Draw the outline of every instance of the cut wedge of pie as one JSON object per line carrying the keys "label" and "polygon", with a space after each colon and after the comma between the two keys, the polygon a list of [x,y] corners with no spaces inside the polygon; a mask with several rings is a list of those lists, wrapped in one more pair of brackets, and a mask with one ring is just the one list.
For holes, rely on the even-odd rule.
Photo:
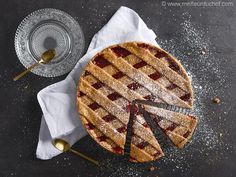
{"label": "cut wedge of pie", "polygon": [[[193,104],[193,94],[190,80],[181,64],[172,56],[162,49],[145,43],[135,42],[129,42],[108,47],[93,57],[86,67],[80,79],[78,84],[77,105],[81,120],[87,131],[96,142],[106,149],[117,154],[124,154],[124,148],[126,140],[127,128],[130,117],[131,106],[135,100],[147,100],[151,102],[167,104],[188,109],[191,109]],[[192,116],[179,113],[148,105],[142,105],[146,112],[152,117],[165,133],[177,147],[183,148],[191,137],[197,124],[197,119]],[[144,117],[141,115],[136,115],[133,125],[134,136],[132,137],[131,150],[130,154],[132,161],[139,162],[149,161],[157,159],[164,155],[150,128],[146,126]],[[136,142],[144,143],[146,145],[143,149]],[[153,152],[148,151],[144,148],[153,148]]]}
{"label": "cut wedge of pie", "polygon": [[144,162],[156,160],[163,156],[164,156],[164,154],[160,146],[151,129],[141,113],[137,112],[132,119],[132,131],[131,129],[132,134],[130,148],[130,161],[135,162]]}
{"label": "cut wedge of pie", "polygon": [[170,139],[173,143],[175,145],[180,149],[184,147],[184,146],[188,141],[191,137],[197,124],[197,120],[194,116],[190,115],[187,115],[167,110],[160,108],[153,107],[145,105],[144,104],[145,109],[153,119],[156,123]]}

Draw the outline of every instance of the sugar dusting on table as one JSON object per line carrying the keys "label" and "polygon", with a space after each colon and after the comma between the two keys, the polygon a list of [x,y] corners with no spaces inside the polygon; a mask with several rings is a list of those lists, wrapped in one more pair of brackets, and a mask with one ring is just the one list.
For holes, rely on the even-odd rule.
{"label": "sugar dusting on table", "polygon": [[[181,26],[181,34],[176,34],[177,37],[172,38],[171,40],[158,40],[160,46],[169,52],[181,61],[183,65],[188,72],[188,74],[192,81],[193,88],[195,95],[195,104],[193,112],[199,119],[199,123],[190,143],[189,143],[182,152],[175,148],[167,149],[165,153],[167,157],[163,161],[167,163],[174,162],[176,165],[173,171],[178,170],[185,172],[182,174],[188,174],[187,171],[191,170],[190,168],[189,159],[187,162],[186,158],[193,160],[193,164],[196,159],[193,154],[206,158],[209,164],[221,160],[222,156],[221,151],[225,149],[233,152],[233,147],[221,140],[223,135],[220,130],[210,125],[207,116],[207,103],[206,99],[208,99],[210,95],[218,95],[223,93],[225,88],[229,86],[226,80],[228,79],[221,66],[222,59],[214,57],[211,47],[210,39],[207,34],[208,33],[207,29],[204,30],[190,22],[191,16],[185,12],[183,16],[185,19]],[[218,158],[211,158],[208,154],[214,151],[217,157]],[[213,76],[215,84],[210,82]],[[181,35],[181,41],[177,40],[180,39],[177,35]],[[191,145],[196,142],[199,146]],[[214,84],[218,85],[217,88],[212,85]],[[194,60],[199,60],[196,62],[191,62]],[[228,110],[224,110],[226,115]],[[198,72],[203,74],[196,73]]]}

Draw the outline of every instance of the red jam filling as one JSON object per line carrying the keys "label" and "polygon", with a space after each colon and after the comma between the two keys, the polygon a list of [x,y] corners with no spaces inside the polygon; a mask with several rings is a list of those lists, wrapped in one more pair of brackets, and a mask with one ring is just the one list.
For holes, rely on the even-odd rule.
{"label": "red jam filling", "polygon": [[130,102],[129,102],[125,109],[126,109],[127,112],[130,112],[131,108],[131,106]]}
{"label": "red jam filling", "polygon": [[134,64],[133,67],[137,69],[142,67],[148,64],[144,61],[141,61],[141,62]]}
{"label": "red jam filling", "polygon": [[126,57],[131,54],[129,51],[119,46],[112,48],[112,51],[119,57]]}
{"label": "red jam filling", "polygon": [[166,131],[173,131],[178,125],[174,123],[172,123],[168,128],[167,126]]}
{"label": "red jam filling", "polygon": [[148,44],[143,43],[139,43],[138,45],[137,43],[137,46],[142,48],[145,49],[149,50],[150,51],[156,51],[158,50],[154,47]]}
{"label": "red jam filling", "polygon": [[84,72],[84,76],[90,75],[90,74],[87,70]]}
{"label": "red jam filling", "polygon": [[79,94],[80,98],[81,97],[85,95],[84,93],[80,91]]}
{"label": "red jam filling", "polygon": [[172,58],[168,56],[168,54],[162,51],[158,51],[155,55],[155,57],[160,58],[164,57],[168,60],[169,66],[169,67],[175,71],[178,71],[180,69],[178,65]]}
{"label": "red jam filling", "polygon": [[87,125],[86,123],[86,128],[89,130],[93,130],[95,127],[93,124],[89,123]]}
{"label": "red jam filling", "polygon": [[144,99],[154,101],[154,97],[152,95],[148,95],[143,97]]}
{"label": "red jam filling", "polygon": [[[126,111],[128,112],[132,111],[131,110],[132,105],[131,104],[130,101],[126,107]],[[139,110],[138,106],[134,105],[134,114],[139,114]]]}
{"label": "red jam filling", "polygon": [[114,120],[115,119],[117,118],[110,114],[107,115],[102,118],[102,119],[107,122],[110,122]]}
{"label": "red jam filling", "polygon": [[122,148],[117,146],[118,147],[113,147],[112,149],[114,153],[119,154],[123,154],[123,149]]}
{"label": "red jam filling", "polygon": [[110,100],[112,100],[113,101],[118,99],[122,97],[119,93],[115,92],[110,94],[107,96]]}
{"label": "red jam filling", "polygon": [[175,71],[178,71],[180,69],[178,65],[172,58],[168,57],[166,57],[167,61],[168,59],[169,67]]}
{"label": "red jam filling", "polygon": [[124,133],[126,130],[126,126],[124,126],[119,128],[116,130],[120,133]]}
{"label": "red jam filling", "polygon": [[169,90],[172,90],[176,88],[178,86],[176,84],[172,83],[171,84],[171,85],[167,86],[169,87],[165,87]]}
{"label": "red jam filling", "polygon": [[137,116],[139,113],[139,109],[137,105],[134,105],[134,112]]}
{"label": "red jam filling", "polygon": [[158,149],[157,152],[154,154],[152,155],[155,157],[159,157],[157,156],[161,155],[161,153]]}
{"label": "red jam filling", "polygon": [[156,72],[149,75],[150,78],[154,80],[156,80],[160,78],[161,76],[162,78],[162,74],[157,71]]}
{"label": "red jam filling", "polygon": [[188,94],[186,94],[180,97],[180,99],[184,101],[188,101],[189,100],[191,96],[189,92]]}
{"label": "red jam filling", "polygon": [[87,106],[89,107],[93,110],[95,110],[101,107],[100,106],[100,105],[95,102],[94,102],[91,104]]}
{"label": "red jam filling", "polygon": [[155,115],[151,115],[151,116],[156,123],[156,124],[160,124],[158,123],[163,119],[160,117]]}
{"label": "red jam filling", "polygon": [[155,57],[160,58],[169,56],[164,52],[162,51],[157,51],[157,54],[156,52]]}
{"label": "red jam filling", "polygon": [[126,75],[120,71],[112,75],[113,78],[118,79],[123,77],[124,76]]}
{"label": "red jam filling", "polygon": [[145,141],[142,142],[136,145],[138,148],[142,149],[146,147],[149,143]]}
{"label": "red jam filling", "polygon": [[149,49],[151,47],[147,44],[143,43],[139,43],[138,45],[137,43],[137,46],[142,48]]}
{"label": "red jam filling", "polygon": [[182,136],[185,138],[187,138],[189,136],[191,132],[189,131],[188,131]]}
{"label": "red jam filling", "polygon": [[130,84],[127,86],[127,87],[132,90],[135,90],[141,87],[142,87],[139,83],[135,82]]}
{"label": "red jam filling", "polygon": [[149,127],[147,123],[146,122],[142,124],[144,127],[148,128]]}
{"label": "red jam filling", "polygon": [[101,142],[108,140],[106,139],[108,138],[104,135],[103,135],[99,137],[98,136],[98,140]]}
{"label": "red jam filling", "polygon": [[98,82],[92,85],[95,89],[97,89],[101,88],[104,84],[102,82]]}
{"label": "red jam filling", "polygon": [[111,64],[110,63],[108,60],[107,60],[101,55],[97,56],[93,61],[93,63],[101,68],[103,68]]}

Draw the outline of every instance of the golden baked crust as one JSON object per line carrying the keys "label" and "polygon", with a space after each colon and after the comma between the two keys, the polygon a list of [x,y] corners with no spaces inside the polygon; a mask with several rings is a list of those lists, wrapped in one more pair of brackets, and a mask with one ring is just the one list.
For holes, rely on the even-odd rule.
{"label": "golden baked crust", "polygon": [[144,162],[156,160],[164,156],[164,154],[160,146],[151,129],[145,119],[142,113],[138,111],[136,111],[132,121],[132,133],[130,149],[130,161],[135,162]]}
{"label": "golden baked crust", "polygon": [[[87,131],[96,142],[106,149],[117,154],[124,154],[124,148],[126,139],[127,127],[130,116],[130,109],[131,105],[134,100],[148,100],[152,102],[163,103],[184,108],[191,109],[193,104],[193,94],[190,80],[181,64],[172,56],[162,49],[152,45],[140,42],[130,42],[111,46],[98,53],[87,65],[78,83],[77,105],[81,120]],[[149,105],[142,106],[151,116],[176,146],[182,148],[191,137],[194,130],[197,124],[197,119],[192,116],[166,110],[162,108],[155,108]],[[130,152],[131,161],[140,162],[149,161],[157,159],[164,155],[151,129],[147,125],[142,115],[136,115],[133,124],[133,134]],[[137,143],[146,144],[142,149]]]}

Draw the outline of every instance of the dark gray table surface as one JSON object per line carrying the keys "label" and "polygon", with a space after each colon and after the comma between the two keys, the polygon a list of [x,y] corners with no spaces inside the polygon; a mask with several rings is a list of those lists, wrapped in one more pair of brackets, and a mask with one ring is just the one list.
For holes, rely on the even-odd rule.
{"label": "dark gray table surface", "polygon": [[[236,119],[235,115],[236,89],[236,56],[235,49],[236,43],[235,39],[236,21],[236,3],[232,6],[204,7],[171,7],[158,1],[140,1],[134,0],[126,1],[122,0],[118,1],[72,0],[53,0],[49,1],[43,0],[10,0],[6,1],[0,0],[0,7],[1,12],[0,21],[0,102],[0,177],[7,177],[11,176],[26,177],[30,176],[39,177],[88,177],[100,176],[104,177],[113,176],[157,176],[161,177],[174,176],[192,176],[196,177],[201,176],[222,177],[236,176]],[[78,20],[84,32],[87,47],[92,37],[109,19],[112,15],[122,4],[136,10],[150,28],[154,30],[158,37],[157,41],[167,50],[181,60],[193,77],[193,81],[196,85],[196,96],[200,109],[196,111],[200,118],[199,126],[190,144],[183,150],[167,150],[166,156],[160,161],[142,164],[134,164],[127,162],[125,158],[112,155],[101,148],[88,136],[79,141],[74,147],[100,160],[102,164],[101,167],[97,167],[71,154],[63,154],[47,161],[37,160],[35,155],[42,112],[36,98],[38,91],[47,86],[65,78],[65,76],[53,78],[43,78],[31,73],[17,82],[12,82],[12,77],[24,69],[17,57],[14,50],[14,37],[17,26],[25,16],[38,9],[48,7],[60,9],[70,14]],[[221,100],[221,105],[214,105],[211,100],[217,94]],[[151,166],[157,166],[158,170],[151,172],[147,169]],[[201,51],[207,46],[206,53]]]}

